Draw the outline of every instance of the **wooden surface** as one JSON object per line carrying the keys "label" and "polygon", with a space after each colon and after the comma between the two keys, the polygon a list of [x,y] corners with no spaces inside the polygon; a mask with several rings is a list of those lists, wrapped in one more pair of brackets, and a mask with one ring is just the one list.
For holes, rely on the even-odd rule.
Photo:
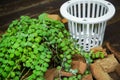
{"label": "wooden surface", "polygon": [[113,47],[115,47],[119,52],[120,50],[120,0],[108,0],[111,1],[113,3],[116,9],[116,12],[113,18],[109,21],[108,22],[106,29],[104,38],[104,42],[108,41],[109,42],[111,43]]}
{"label": "wooden surface", "polygon": [[[10,22],[15,19],[20,19],[18,18],[22,15],[27,15],[32,17],[36,17],[40,14],[45,12],[50,13],[55,13],[60,14],[59,11],[60,6],[67,0],[11,0],[13,1],[9,0],[1,0],[0,3],[0,31],[5,31],[7,29]],[[105,34],[104,38],[104,42],[107,41],[109,41],[114,44],[115,47],[120,49],[120,25],[119,27],[120,23],[120,0],[106,0],[109,1],[115,6],[116,10],[115,16],[110,20],[109,20],[107,25]]]}
{"label": "wooden surface", "polygon": [[[13,1],[9,0],[1,0],[0,3],[0,31],[5,31],[7,28],[10,22],[15,19],[20,19],[18,18],[22,15],[27,15],[32,17],[36,17],[40,14],[44,12],[51,13],[55,13],[59,14],[59,10],[60,6],[67,0],[11,0]],[[109,1],[115,6],[116,10],[115,16],[110,20],[109,20],[107,25],[105,34],[104,39],[104,41],[110,41],[111,43],[115,43],[115,44],[119,43],[120,45],[120,25],[119,27],[120,23],[120,0],[107,0]],[[119,46],[118,44],[117,46]]]}
{"label": "wooden surface", "polygon": [[[1,0],[0,3],[0,31],[4,31],[3,32],[7,29],[10,22],[15,19],[20,19],[18,18],[22,15],[27,15],[32,17],[36,17],[40,14],[45,12],[50,13],[55,13],[60,14],[59,11],[60,6],[67,0]],[[104,38],[104,42],[108,41],[118,50],[120,50],[120,0],[106,0],[109,1],[114,4],[114,5],[116,9],[116,13],[114,17],[110,20],[108,22],[106,29]],[[120,80],[118,79],[117,78],[119,77],[116,77],[116,79],[115,78],[116,75],[112,73],[112,75],[114,78],[114,80]]]}
{"label": "wooden surface", "polygon": [[17,19],[22,15],[27,15],[33,17],[35,17],[42,13],[46,12],[49,13],[59,13],[59,9],[62,3],[63,3],[67,0],[13,0],[13,2],[10,2],[10,0],[3,0],[2,4],[0,0],[0,30],[5,31],[7,29],[8,25],[12,20]]}

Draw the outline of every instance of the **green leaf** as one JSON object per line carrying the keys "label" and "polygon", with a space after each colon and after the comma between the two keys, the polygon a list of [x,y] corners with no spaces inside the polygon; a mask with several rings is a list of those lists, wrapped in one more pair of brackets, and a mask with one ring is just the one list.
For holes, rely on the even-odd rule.
{"label": "green leaf", "polygon": [[35,32],[33,33],[35,37],[38,37],[38,34]]}
{"label": "green leaf", "polygon": [[68,46],[64,46],[62,49],[64,51],[66,51],[70,48]]}
{"label": "green leaf", "polygon": [[92,53],[92,58],[95,59],[95,55],[96,54]]}
{"label": "green leaf", "polygon": [[61,70],[63,68],[61,66],[57,66],[57,70]]}
{"label": "green leaf", "polygon": [[29,35],[30,34],[33,32],[30,28],[28,31]]}
{"label": "green leaf", "polygon": [[60,39],[59,37],[57,40],[57,43],[61,43],[62,41],[61,37]]}
{"label": "green leaf", "polygon": [[40,55],[40,58],[44,60],[46,57],[44,55]]}
{"label": "green leaf", "polygon": [[45,61],[41,59],[39,61],[40,64],[43,64]]}
{"label": "green leaf", "polygon": [[80,80],[82,79],[82,75],[78,74],[80,75],[77,75],[77,78]]}
{"label": "green leaf", "polygon": [[66,57],[67,59],[71,59],[73,57],[71,55],[67,55]]}
{"label": "green leaf", "polygon": [[34,51],[32,51],[36,54],[40,53],[38,52],[38,48],[34,48]]}
{"label": "green leaf", "polygon": [[39,75],[40,73],[41,72],[37,70],[33,70],[33,72],[35,75]]}
{"label": "green leaf", "polygon": [[9,63],[12,67],[14,65],[14,61],[9,61]]}
{"label": "green leaf", "polygon": [[32,46],[34,44],[32,43],[27,41],[26,44],[26,46]]}
{"label": "green leaf", "polygon": [[21,42],[21,39],[17,38],[19,39],[15,40],[19,43]]}
{"label": "green leaf", "polygon": [[21,52],[23,51],[22,47],[18,47],[18,51]]}
{"label": "green leaf", "polygon": [[99,56],[99,52],[97,52],[96,54],[95,52],[95,57],[98,58],[99,58],[100,54]]}
{"label": "green leaf", "polygon": [[21,58],[22,62],[25,62],[26,60],[26,58],[24,54]]}
{"label": "green leaf", "polygon": [[90,72],[91,71],[87,70],[85,71],[85,75],[90,74]]}
{"label": "green leaf", "polygon": [[39,74],[41,77],[45,75],[44,74],[42,71],[39,71]]}
{"label": "green leaf", "polygon": [[14,80],[19,80],[19,76],[17,76],[12,79]]}
{"label": "green leaf", "polygon": [[28,59],[29,62],[33,62],[33,59],[31,58]]}
{"label": "green leaf", "polygon": [[0,53],[0,57],[3,57],[4,55],[4,53]]}
{"label": "green leaf", "polygon": [[51,58],[52,56],[48,54],[47,55],[46,54],[47,58]]}
{"label": "green leaf", "polygon": [[2,72],[2,75],[5,79],[7,76],[7,72]]}
{"label": "green leaf", "polygon": [[4,62],[2,63],[6,64],[10,61],[8,60],[4,60]]}
{"label": "green leaf", "polygon": [[0,74],[3,72],[3,68],[1,66],[0,69]]}
{"label": "green leaf", "polygon": [[36,70],[40,70],[42,68],[40,66],[36,65],[35,68]]}
{"label": "green leaf", "polygon": [[31,47],[27,47],[27,49],[29,52],[33,50],[32,49]]}
{"label": "green leaf", "polygon": [[[21,66],[20,65],[16,65],[16,69],[20,70],[21,68]],[[18,71],[18,73],[19,73],[19,72]]]}
{"label": "green leaf", "polygon": [[21,47],[25,47],[25,42],[23,41],[20,43]]}
{"label": "green leaf", "polygon": [[28,78],[27,76],[27,80],[33,80],[33,79],[31,74]]}
{"label": "green leaf", "polygon": [[44,52],[44,46],[40,45],[38,49],[42,52],[43,50]]}
{"label": "green leaf", "polygon": [[36,75],[34,74],[32,74],[31,77],[32,80],[36,78]]}
{"label": "green leaf", "polygon": [[0,67],[5,68],[6,66],[6,64],[4,64]]}
{"label": "green leaf", "polygon": [[35,65],[35,66],[39,64],[39,63],[36,59],[33,63],[32,61],[33,65]]}
{"label": "green leaf", "polygon": [[29,53],[28,52],[28,51],[25,47],[23,50],[24,55],[25,54]]}
{"label": "green leaf", "polygon": [[32,59],[36,59],[36,55],[31,53],[30,55]]}
{"label": "green leaf", "polygon": [[47,70],[47,68],[45,67],[41,67],[41,71],[46,72]]}
{"label": "green leaf", "polygon": [[9,49],[8,52],[10,53],[14,53],[15,51],[15,49]]}
{"label": "green leaf", "polygon": [[41,78],[37,78],[36,80],[41,80]]}
{"label": "green leaf", "polygon": [[46,63],[43,63],[44,68],[45,67],[48,67],[49,65],[49,64],[45,62]]}
{"label": "green leaf", "polygon": [[64,36],[62,32],[59,32],[58,35],[59,38],[63,38]]}
{"label": "green leaf", "polygon": [[50,59],[47,58],[43,59],[47,62],[50,62]]}
{"label": "green leaf", "polygon": [[70,72],[74,74],[75,76],[78,72],[78,70],[76,68],[75,70],[71,69],[70,68]]}
{"label": "green leaf", "polygon": [[[63,79],[64,80],[68,80],[65,76]],[[56,80],[58,80],[57,78]]]}
{"label": "green leaf", "polygon": [[54,39],[50,41],[51,44],[55,44],[56,42],[56,40]]}
{"label": "green leaf", "polygon": [[26,61],[26,67],[30,67],[31,65],[29,61]]}
{"label": "green leaf", "polygon": [[42,38],[40,37],[36,37],[35,40],[35,42],[39,43],[40,41],[41,43]]}
{"label": "green leaf", "polygon": [[38,47],[34,44],[33,43],[32,48],[36,48]]}
{"label": "green leaf", "polygon": [[60,57],[63,58],[65,56],[62,54],[60,54]]}
{"label": "green leaf", "polygon": [[70,63],[69,64],[73,61],[71,59],[66,61],[68,62],[66,63]]}
{"label": "green leaf", "polygon": [[14,57],[14,53],[11,53],[10,56],[10,58],[13,58]]}
{"label": "green leaf", "polygon": [[5,69],[6,71],[10,71],[12,69],[10,67],[6,66]]}
{"label": "green leaf", "polygon": [[84,53],[84,57],[87,58],[91,57],[90,56],[89,53]]}
{"label": "green leaf", "polygon": [[105,57],[103,52],[102,54],[101,52],[100,57],[103,58]]}
{"label": "green leaf", "polygon": [[54,38],[55,37],[51,36],[47,39],[49,39],[49,41],[53,40]]}
{"label": "green leaf", "polygon": [[20,52],[19,51],[15,51],[15,55],[18,56],[20,55]]}
{"label": "green leaf", "polygon": [[64,64],[65,68],[67,68],[67,69],[71,67],[71,65],[67,63]]}
{"label": "green leaf", "polygon": [[0,58],[0,62],[4,61],[3,60],[3,58]]}
{"label": "green leaf", "polygon": [[41,22],[46,19],[48,14],[44,13],[38,16],[38,17]]}
{"label": "green leaf", "polygon": [[15,76],[15,72],[11,72],[10,74],[13,79]]}
{"label": "green leaf", "polygon": [[19,43],[15,43],[12,47],[14,48],[18,48],[19,47]]}
{"label": "green leaf", "polygon": [[61,45],[61,47],[64,47],[66,45],[65,42],[62,42]]}

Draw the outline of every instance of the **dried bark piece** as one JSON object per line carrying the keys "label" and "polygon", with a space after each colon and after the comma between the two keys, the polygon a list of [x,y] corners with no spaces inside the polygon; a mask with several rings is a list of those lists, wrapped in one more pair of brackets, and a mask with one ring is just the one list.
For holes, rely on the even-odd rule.
{"label": "dried bark piece", "polygon": [[85,75],[82,79],[83,80],[93,80],[92,74],[87,74],[89,75]]}
{"label": "dried bark piece", "polygon": [[81,61],[72,61],[72,69],[77,69],[78,71],[78,73],[82,74],[86,71],[87,67],[87,64]]}
{"label": "dried bark piece", "polygon": [[116,49],[111,46],[109,42],[107,42],[106,45],[109,50],[113,53],[119,62],[120,62],[120,52],[116,50]]}
{"label": "dried bark piece", "polygon": [[119,76],[120,78],[120,65],[119,63],[116,67],[115,71]]}
{"label": "dried bark piece", "polygon": [[94,52],[94,53],[99,52],[105,53],[104,54],[104,56],[108,56],[107,55],[106,49],[105,49],[101,46],[97,46],[99,47],[95,47],[90,50]]}
{"label": "dried bark piece", "polygon": [[60,21],[62,21],[62,23],[67,23],[68,21],[68,20],[64,18]]}
{"label": "dried bark piece", "polygon": [[90,65],[90,68],[93,75],[96,80],[113,80],[108,74],[108,73],[103,70],[99,64],[95,63],[94,63]]}
{"label": "dried bark piece", "polygon": [[74,54],[76,55],[73,55],[72,60],[75,61],[81,61],[85,63],[86,61],[84,57],[78,54]]}
{"label": "dried bark piece", "polygon": [[112,53],[110,56],[109,54],[106,58],[102,59],[99,59],[95,60],[95,63],[99,64],[103,69],[105,72],[109,73],[115,71],[116,66],[119,64],[117,60],[116,59]]}
{"label": "dried bark piece", "polygon": [[73,74],[68,72],[62,71],[60,72],[61,76],[65,76],[68,77],[73,76]]}
{"label": "dried bark piece", "polygon": [[46,73],[45,74],[45,79],[48,80],[54,80],[55,77],[59,77],[60,74],[60,76],[64,76],[68,77],[73,76],[73,74],[68,72],[62,71],[60,71],[55,68],[51,69],[48,69]]}
{"label": "dried bark piece", "polygon": [[46,71],[45,75],[45,79],[48,80],[54,80],[54,77],[58,76],[58,71],[54,68],[52,69],[50,69]]}
{"label": "dried bark piece", "polygon": [[61,20],[61,17],[57,14],[48,14],[48,17],[55,20]]}

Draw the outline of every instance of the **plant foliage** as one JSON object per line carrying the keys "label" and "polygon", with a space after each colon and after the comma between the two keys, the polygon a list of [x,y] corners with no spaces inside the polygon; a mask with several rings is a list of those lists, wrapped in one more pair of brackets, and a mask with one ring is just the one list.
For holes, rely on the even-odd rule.
{"label": "plant foliage", "polygon": [[[13,80],[17,80],[26,78],[28,80],[45,80],[44,75],[48,68],[55,67],[59,66],[66,71],[70,71],[71,67],[72,57],[72,55],[81,53],[80,52],[80,50],[75,46],[74,45],[74,41],[70,36],[69,32],[65,29],[64,25],[59,21],[53,20],[48,18],[46,13],[42,14],[36,19],[34,18],[30,18],[29,16],[22,16],[21,15],[20,20],[15,20],[10,24],[8,29],[7,29],[6,33],[2,35],[2,39],[0,41],[0,80],[8,80],[12,79]],[[89,59],[89,62],[91,62],[91,58],[89,56],[85,55],[86,59]],[[79,77],[81,80],[81,75],[76,76]],[[28,73],[31,72],[28,76],[27,72]]]}

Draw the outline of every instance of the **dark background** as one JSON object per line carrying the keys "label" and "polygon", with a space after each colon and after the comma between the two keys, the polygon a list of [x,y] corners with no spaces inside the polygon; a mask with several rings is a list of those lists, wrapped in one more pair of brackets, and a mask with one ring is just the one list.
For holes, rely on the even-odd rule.
{"label": "dark background", "polygon": [[[27,15],[32,17],[36,17],[40,14],[44,12],[51,13],[55,13],[59,14],[59,9],[62,4],[66,1],[68,0],[0,0],[0,31],[2,31],[2,32],[6,30],[10,22],[15,19],[20,19],[18,18],[22,15]],[[116,49],[120,50],[120,0],[106,0],[109,1],[114,5],[116,9],[116,13],[114,17],[110,20],[108,22],[106,29],[104,38],[104,42],[109,41]]]}

